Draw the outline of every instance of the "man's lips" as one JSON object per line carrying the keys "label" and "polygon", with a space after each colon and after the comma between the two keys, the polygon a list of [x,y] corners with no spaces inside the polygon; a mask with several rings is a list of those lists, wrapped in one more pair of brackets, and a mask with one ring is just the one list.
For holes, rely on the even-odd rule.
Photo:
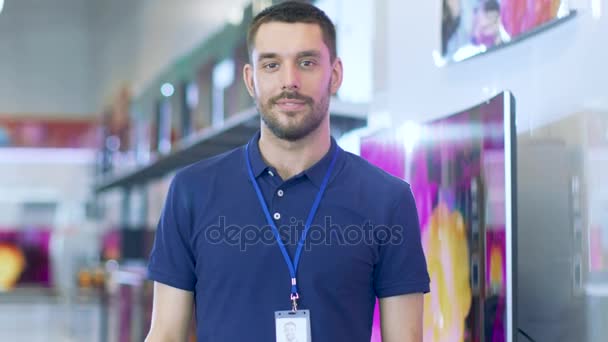
{"label": "man's lips", "polygon": [[281,99],[277,101],[276,102],[277,106],[282,109],[285,110],[298,110],[303,108],[307,105],[306,101],[294,99]]}
{"label": "man's lips", "polygon": [[306,101],[298,99],[281,99],[276,101],[277,104],[305,104],[306,102]]}

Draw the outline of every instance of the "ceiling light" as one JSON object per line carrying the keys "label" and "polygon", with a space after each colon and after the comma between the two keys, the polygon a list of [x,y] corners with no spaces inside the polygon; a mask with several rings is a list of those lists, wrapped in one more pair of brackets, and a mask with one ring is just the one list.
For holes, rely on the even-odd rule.
{"label": "ceiling light", "polygon": [[173,85],[170,83],[164,83],[161,87],[161,94],[166,97],[171,97],[174,93],[175,90]]}

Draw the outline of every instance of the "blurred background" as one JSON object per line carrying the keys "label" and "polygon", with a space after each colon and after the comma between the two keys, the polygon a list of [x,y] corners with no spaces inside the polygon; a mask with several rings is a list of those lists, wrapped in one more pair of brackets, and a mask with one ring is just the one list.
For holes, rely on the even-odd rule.
{"label": "blurred background", "polygon": [[[332,133],[341,146],[411,183],[417,200],[427,258],[432,281],[432,293],[425,298],[425,341],[605,341],[608,335],[608,53],[608,0],[439,0],[412,2],[397,0],[312,0],[336,23],[339,53],[345,65],[344,84],[330,106]],[[0,341],[143,341],[150,323],[152,286],[145,278],[146,262],[171,176],[182,166],[245,144],[259,127],[259,117],[242,82],[242,66],[247,62],[246,29],[255,14],[279,0],[0,0]],[[371,341],[381,341],[377,314]],[[456,223],[444,218],[442,209],[460,215]],[[438,243],[441,234],[453,234],[449,242]]]}

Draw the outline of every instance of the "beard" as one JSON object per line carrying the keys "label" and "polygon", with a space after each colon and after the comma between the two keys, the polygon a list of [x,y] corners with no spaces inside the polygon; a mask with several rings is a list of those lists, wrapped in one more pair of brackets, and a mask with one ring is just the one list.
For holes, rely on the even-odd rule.
{"label": "beard", "polygon": [[[328,88],[326,95],[321,97],[319,101],[315,102],[312,98],[300,94],[296,92],[283,92],[265,102],[260,101],[260,99],[256,97],[256,105],[263,121],[273,134],[280,139],[293,142],[301,139],[307,136],[316,130],[322,123],[325,117],[328,113],[330,95],[330,91]],[[299,113],[295,111],[280,111],[279,109],[273,110],[277,103],[280,99],[293,99],[303,101],[308,109],[305,113]],[[292,119],[289,123],[282,123],[280,119],[280,115],[285,115]],[[302,115],[301,120],[296,120],[298,115]]]}

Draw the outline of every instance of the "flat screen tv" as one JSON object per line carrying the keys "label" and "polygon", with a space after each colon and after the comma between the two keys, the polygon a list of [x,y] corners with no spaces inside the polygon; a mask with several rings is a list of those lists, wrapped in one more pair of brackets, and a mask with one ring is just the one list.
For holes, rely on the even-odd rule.
{"label": "flat screen tv", "polygon": [[27,227],[17,229],[8,229],[0,228],[0,293],[23,287],[33,287],[50,288],[52,285],[52,276],[50,266],[50,246],[51,230],[47,228]]}
{"label": "flat screen tv", "polygon": [[441,54],[440,63],[461,61],[472,57],[519,41],[573,17],[577,13],[568,7],[567,0],[443,0],[442,5],[441,40]]}
{"label": "flat screen tv", "polygon": [[[421,237],[431,279],[431,292],[424,297],[424,341],[444,342],[471,341],[514,342],[514,286],[515,196],[515,157],[514,100],[509,92],[504,92],[472,108],[433,121],[418,123],[405,123],[401,126],[380,131],[362,138],[360,149],[361,156],[389,173],[410,183],[415,198],[421,227]],[[373,333],[373,341],[380,341],[378,316],[376,312]]]}

